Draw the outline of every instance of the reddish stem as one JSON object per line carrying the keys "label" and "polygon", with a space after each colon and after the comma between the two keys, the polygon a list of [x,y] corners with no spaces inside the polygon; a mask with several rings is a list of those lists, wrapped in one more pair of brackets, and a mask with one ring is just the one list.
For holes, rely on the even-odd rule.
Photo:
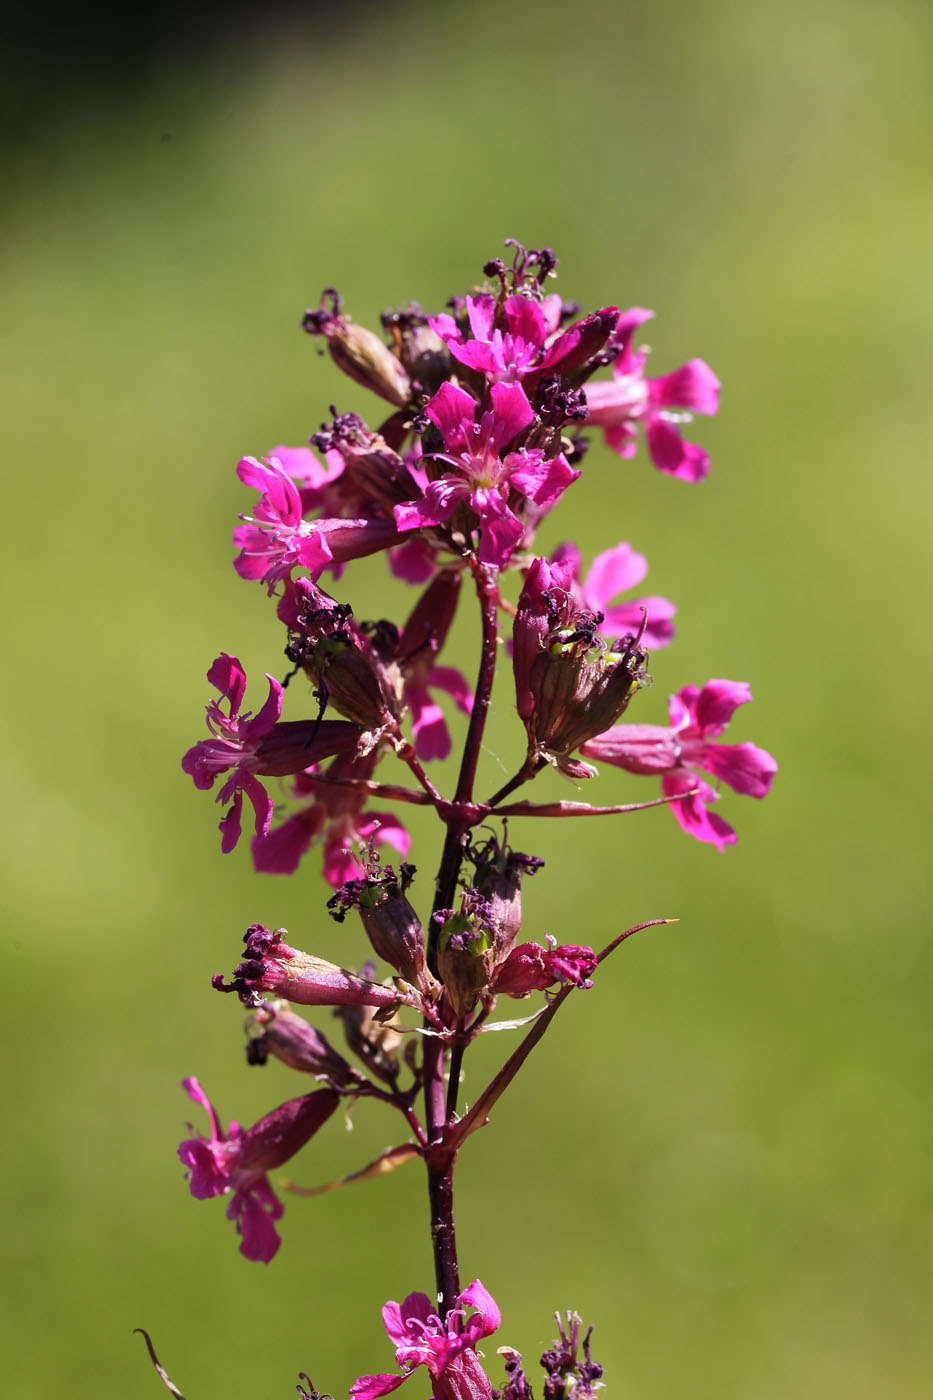
{"label": "reddish stem", "polygon": [[[445,819],[447,829],[436,886],[433,912],[453,906],[463,857],[465,837],[473,824],[463,812],[472,805],[473,791],[494,678],[498,644],[497,625],[498,590],[495,571],[472,558],[470,562],[480,606],[482,639],[478,678],[453,804],[462,808],[459,813],[448,809]],[[452,1082],[450,1096],[445,1102],[443,1073],[445,1047],[442,1041],[427,1037],[424,1051],[425,1107],[429,1146],[425,1154],[428,1174],[432,1247],[434,1254],[439,1316],[444,1317],[454,1307],[460,1291],[453,1206],[453,1170],[457,1152],[445,1141],[445,1129],[456,1108],[456,1080]],[[432,916],[428,939],[428,965],[436,975],[439,927]],[[451,1066],[459,1079],[459,1062]]]}

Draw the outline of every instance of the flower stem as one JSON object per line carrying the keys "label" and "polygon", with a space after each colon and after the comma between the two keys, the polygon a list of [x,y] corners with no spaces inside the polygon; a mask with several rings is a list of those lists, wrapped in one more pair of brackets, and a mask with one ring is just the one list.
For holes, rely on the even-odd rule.
{"label": "flower stem", "polygon": [[[439,1315],[443,1318],[455,1305],[460,1292],[453,1206],[453,1171],[456,1154],[443,1139],[448,1118],[443,1079],[445,1045],[441,1040],[428,1039],[424,1047],[425,1107],[429,1146],[425,1154],[428,1174],[432,1248],[434,1253]],[[460,804],[471,804],[496,665],[498,641],[498,591],[496,571],[473,558],[470,562],[480,607],[482,640],[477,684],[453,802]],[[453,813],[446,819],[447,830],[437,880],[433,912],[453,906],[464,850],[464,843],[471,824]],[[432,917],[428,937],[428,965],[436,974],[439,927]],[[459,1056],[455,1052],[451,1070],[459,1080]]]}

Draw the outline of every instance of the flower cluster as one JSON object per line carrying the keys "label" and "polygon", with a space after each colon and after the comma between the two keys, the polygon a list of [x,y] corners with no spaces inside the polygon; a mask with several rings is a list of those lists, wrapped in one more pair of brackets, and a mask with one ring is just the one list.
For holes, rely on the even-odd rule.
{"label": "flower cluster", "polygon": [[[267,1177],[306,1144],[341,1102],[375,1097],[400,1112],[406,1139],[331,1186],[374,1177],[421,1158],[428,1176],[438,1302],[417,1291],[382,1311],[401,1371],[360,1377],[351,1393],[358,1400],[386,1395],[424,1364],[437,1400],[493,1400],[477,1344],[499,1327],[499,1309],[478,1280],[461,1290],[453,1231],[452,1166],[465,1139],[483,1123],[567,997],[592,988],[598,966],[632,929],[600,951],[553,935],[523,940],[522,884],[543,862],[512,847],[507,823],[537,817],[604,815],[663,803],[689,835],[722,849],[736,834],[714,809],[720,780],[741,794],[764,797],[777,768],[769,753],[748,742],[718,742],[738,706],[752,699],[747,684],[720,680],[682,688],[671,698],[669,727],[620,721],[649,682],[649,653],[673,642],[675,605],[664,596],[639,594],[648,562],[627,540],[611,543],[584,568],[583,551],[569,540],[548,555],[534,551],[537,529],[585,473],[586,429],[599,427],[622,458],[633,457],[643,428],[649,457],[662,474],[697,483],[708,473],[709,456],[681,433],[690,413],[715,414],[720,382],[702,359],[652,379],[634,335],[652,312],[606,306],[585,315],[549,288],[558,261],[550,249],[527,250],[510,240],[511,262],[496,257],[483,268],[485,282],[432,317],[413,304],[383,314],[384,337],[351,321],[332,287],[301,322],[349,377],[379,400],[376,426],[337,408],[308,443],[241,459],[236,475],[257,497],[233,532],[236,573],[269,591],[289,668],[255,715],[242,710],[248,682],[237,656],[222,652],[209,668],[208,737],[190,747],[181,765],[199,789],[220,785],[222,851],[232,851],[241,833],[244,793],[256,815],[250,848],[257,871],[291,875],[311,846],[321,850],[332,918],[361,925],[371,958],[354,970],[293,946],[285,931],[252,923],[231,976],[213,982],[248,1006],[248,1060],[258,1066],[271,1054],[324,1086],[286,1102],[244,1131],[232,1124],[227,1134],[194,1078],[184,1088],[209,1114],[211,1137],[186,1139],[179,1150],[197,1198],[227,1194],[247,1258],[268,1262],[276,1251],[282,1206]],[[511,798],[549,768],[578,783],[598,776],[593,761],[661,780],[661,797],[618,806]],[[498,657],[511,655],[517,747],[514,776],[485,799],[475,789]],[[382,552],[393,575],[419,590],[402,620],[357,618],[342,589],[346,565]],[[602,1382],[575,1314],[543,1360],[545,1400],[589,1399]],[[397,812],[407,804],[433,808],[444,834],[431,911],[415,909],[409,835]],[[479,1034],[529,1024],[525,1037],[463,1114],[457,1108],[464,1056]],[[475,683],[442,659],[463,595],[476,595],[482,645]],[[292,1007],[331,1007],[358,1068]],[[435,764],[453,752],[450,721],[457,710],[465,727],[455,791],[442,794]],[[531,1397],[519,1354],[505,1347],[507,1400]],[[543,993],[537,1009],[515,1021],[493,1020],[502,998],[523,999]],[[295,718],[282,719],[288,685],[300,708]],[[382,862],[386,843],[403,858],[398,867]]]}

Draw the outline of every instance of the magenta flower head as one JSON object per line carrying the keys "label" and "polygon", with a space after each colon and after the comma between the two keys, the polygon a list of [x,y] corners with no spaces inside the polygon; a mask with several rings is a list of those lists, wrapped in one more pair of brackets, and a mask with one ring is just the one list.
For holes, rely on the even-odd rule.
{"label": "magenta flower head", "polygon": [[[389,1337],[396,1348],[396,1358],[403,1374],[386,1373],[361,1376],[351,1385],[350,1400],[376,1400],[396,1389],[421,1365],[427,1366],[430,1377],[434,1400],[492,1400],[492,1387],[476,1353],[477,1344],[499,1328],[501,1316],[495,1301],[477,1278],[460,1294],[444,1322],[434,1313],[431,1301],[425,1293],[413,1292],[402,1303],[388,1302],[383,1309],[383,1320]],[[467,1306],[478,1310],[468,1319],[465,1312]]]}
{"label": "magenta flower head", "polygon": [[[245,672],[237,657],[222,652],[209,669],[206,679],[220,691],[220,698],[207,704],[207,724],[212,736],[195,744],[182,758],[182,768],[202,790],[211,788],[220,773],[229,772],[216,800],[230,806],[220,823],[223,853],[233,850],[240,836],[243,792],[249,797],[255,811],[255,836],[267,835],[274,804],[257,776],[280,776],[299,773],[320,759],[355,749],[361,732],[356,725],[338,721],[278,723],[283,695],[280,683],[267,673],[269,688],[267,699],[258,714],[239,713],[246,689]],[[222,709],[222,701],[227,701],[227,713]]]}
{"label": "magenta flower head", "polygon": [[182,1085],[192,1100],[206,1108],[212,1133],[209,1139],[199,1136],[183,1141],[178,1148],[179,1157],[188,1170],[191,1193],[197,1200],[233,1193],[226,1215],[235,1221],[241,1238],[240,1252],[249,1259],[268,1263],[278,1250],[281,1241],[273,1223],[281,1217],[284,1208],[269,1183],[266,1172],[279,1167],[296,1154],[332,1114],[340,1099],[334,1090],[324,1089],[285,1102],[245,1131],[232,1121],[225,1135],[216,1111],[195,1077],[184,1080]]}
{"label": "magenta flower head", "polygon": [[647,653],[639,644],[640,639],[628,634],[608,647],[595,632],[603,616],[578,607],[572,591],[573,574],[570,562],[553,564],[539,557],[529,569],[519,601],[514,627],[513,663],[518,713],[525,723],[529,742],[529,762],[541,766],[545,761],[574,776],[589,776],[589,768],[568,756],[605,727],[607,717],[619,718],[637,689],[647,683]]}
{"label": "magenta flower head", "polygon": [[700,481],[709,473],[709,456],[702,448],[683,439],[678,424],[693,413],[713,415],[717,412],[720,381],[703,359],[693,359],[671,374],[655,378],[644,376],[647,350],[632,351],[632,341],[636,328],[655,313],[637,306],[622,314],[614,337],[621,348],[613,367],[612,382],[590,382],[587,386],[588,426],[603,426],[607,444],[625,458],[635,454],[638,422],[643,424],[648,450],[657,469],[684,480]]}
{"label": "magenta flower head", "polygon": [[478,403],[464,390],[448,380],[431,400],[424,412],[440,432],[444,450],[430,456],[451,468],[427,484],[423,498],[396,506],[394,514],[399,531],[446,524],[461,506],[469,512],[469,528],[479,528],[478,558],[484,563],[503,568],[522,538],[525,526],[511,505],[511,493],[517,492],[541,511],[551,506],[578,474],[561,454],[548,459],[540,448],[504,450],[534,422],[534,411],[519,383],[494,383],[489,391],[489,407],[482,410],[477,421]]}
{"label": "magenta flower head", "polygon": [[253,924],[244,936],[246,956],[236,967],[232,983],[226,983],[220,973],[211,979],[215,989],[226,992],[236,991],[244,1004],[253,1007],[261,1005],[260,993],[267,993],[301,1005],[362,1005],[381,1008],[394,1007],[403,999],[397,991],[344,970],[333,964],[291,947],[284,942],[285,929],[270,930],[261,924]]}
{"label": "magenta flower head", "polygon": [[753,700],[748,684],[712,679],[701,689],[689,685],[669,698],[670,728],[651,725],[619,725],[583,744],[582,752],[588,757],[609,763],[633,773],[660,775],[665,796],[692,793],[669,805],[683,829],[699,840],[713,844],[720,850],[736,841],[736,831],[708,806],[719,798],[719,793],[696,774],[699,769],[726,783],[739,793],[762,799],[767,793],[779,765],[768,752],[750,743],[722,744],[714,742],[728,725],[737,706]]}

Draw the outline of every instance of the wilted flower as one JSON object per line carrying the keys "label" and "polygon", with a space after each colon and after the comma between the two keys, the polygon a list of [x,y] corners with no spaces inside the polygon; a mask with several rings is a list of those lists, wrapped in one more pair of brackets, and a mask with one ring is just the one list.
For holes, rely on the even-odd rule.
{"label": "wilted flower", "polygon": [[233,1121],[225,1135],[216,1111],[195,1077],[182,1082],[190,1098],[204,1107],[210,1120],[211,1135],[208,1140],[200,1136],[181,1142],[177,1153],[189,1171],[191,1194],[199,1199],[233,1193],[226,1215],[235,1221],[242,1240],[240,1252],[250,1259],[266,1263],[274,1256],[281,1242],[274,1224],[284,1210],[265,1173],[284,1164],[313,1136],[337,1107],[340,1095],[328,1088],[287,1101],[245,1130]]}

